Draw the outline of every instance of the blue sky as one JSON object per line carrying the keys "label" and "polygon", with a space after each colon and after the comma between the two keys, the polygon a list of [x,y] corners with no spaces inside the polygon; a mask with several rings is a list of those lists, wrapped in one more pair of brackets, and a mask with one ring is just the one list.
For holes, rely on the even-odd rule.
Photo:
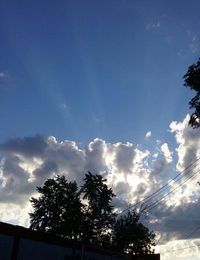
{"label": "blue sky", "polygon": [[[7,78],[8,89],[1,90],[1,125],[0,140],[4,140],[14,135],[19,136],[29,135],[37,132],[56,136],[60,139],[67,138],[85,143],[98,136],[108,141],[129,141],[136,140],[141,142],[146,132],[150,129],[158,139],[166,137],[166,129],[171,121],[183,119],[187,111],[190,91],[184,88],[182,78],[188,66],[197,60],[199,40],[198,36],[200,21],[194,13],[199,8],[199,1],[193,1],[193,5],[186,1],[169,3],[169,1],[119,1],[59,1],[59,4],[54,1],[14,1],[1,1],[1,53],[0,68],[2,72],[7,73]],[[195,36],[194,50],[190,47]]]}
{"label": "blue sky", "polygon": [[[119,0],[100,1],[96,0],[51,1],[51,0],[36,1],[28,0],[7,1],[1,0],[0,5],[0,116],[1,120],[0,135],[0,150],[2,162],[8,156],[5,148],[10,139],[13,146],[14,139],[22,138],[18,145],[30,142],[23,137],[38,138],[37,134],[48,136],[54,136],[59,142],[65,140],[73,141],[87,154],[88,149],[83,148],[94,143],[94,147],[98,146],[100,141],[93,141],[96,137],[104,141],[108,151],[113,143],[112,149],[119,149],[117,143],[129,143],[141,150],[145,157],[145,151],[148,150],[152,165],[156,164],[152,158],[157,158],[160,150],[164,156],[167,164],[172,171],[164,172],[169,175],[163,177],[163,183],[177,170],[181,169],[182,157],[189,149],[184,140],[186,131],[186,114],[190,112],[188,103],[193,95],[191,91],[183,86],[183,76],[190,65],[196,62],[200,55],[200,21],[199,16],[200,4],[198,0],[185,1]],[[169,152],[173,151],[173,163],[169,166],[170,158]],[[106,168],[112,160],[109,154],[106,160]],[[29,161],[24,160],[22,168],[27,169]],[[178,121],[173,126],[169,132],[171,121]],[[122,150],[129,149],[130,145],[125,145]],[[92,166],[94,169],[100,167],[98,163]],[[149,137],[145,138],[147,131],[151,131]],[[6,219],[16,219],[12,215]],[[181,154],[184,144],[186,149]],[[2,176],[6,175],[3,167]],[[195,131],[195,137],[200,135]],[[75,173],[79,171],[72,167]],[[178,130],[178,123],[182,130]],[[192,140],[196,140],[191,133]],[[39,159],[44,161],[44,156]],[[91,161],[85,164],[90,165]]]}

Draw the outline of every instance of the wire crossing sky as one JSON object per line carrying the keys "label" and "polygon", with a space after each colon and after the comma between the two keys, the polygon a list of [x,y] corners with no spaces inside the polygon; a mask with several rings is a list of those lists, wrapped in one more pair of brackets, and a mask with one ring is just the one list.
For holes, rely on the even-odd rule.
{"label": "wire crossing sky", "polygon": [[104,1],[82,0],[65,1],[1,0],[0,5],[0,119],[0,221],[29,226],[28,212],[32,210],[29,201],[30,197],[34,195],[36,187],[42,185],[47,178],[51,178],[58,174],[63,174],[70,180],[76,180],[80,186],[87,171],[102,174],[116,195],[113,204],[122,212],[130,206],[143,202],[149,203],[149,217],[145,220],[149,228],[157,232],[159,244],[155,250],[166,250],[161,259],[195,260],[199,257],[200,227],[200,191],[199,180],[200,130],[188,127],[190,109],[188,103],[195,94],[184,86],[183,77],[188,67],[197,61],[200,56],[200,21],[199,16],[200,4],[199,0],[186,1],[148,0],[114,0]]}
{"label": "wire crossing sky", "polygon": [[[150,209],[151,211],[151,207],[157,206],[163,199],[163,198],[167,197],[172,193],[173,196],[173,192],[180,188],[187,182],[195,177],[196,177],[199,172],[199,170],[194,173],[191,175],[189,174],[193,172],[194,168],[195,167],[199,166],[199,164],[195,164],[200,160],[200,157],[193,162],[185,169],[181,172],[179,173],[173,178],[167,181],[167,183],[160,188],[141,200],[134,204],[124,209],[120,214],[122,214],[127,211],[142,206],[145,210],[146,214]],[[159,199],[160,200],[155,202],[151,204],[150,204],[152,200],[158,196],[160,196],[163,195],[163,197]],[[175,182],[180,182],[176,187],[173,187]],[[173,188],[171,191],[170,188],[170,183],[172,183],[172,185],[171,185]],[[166,194],[162,192],[168,191],[167,194]],[[186,177],[186,180],[183,178]],[[182,183],[181,181],[185,180]]]}

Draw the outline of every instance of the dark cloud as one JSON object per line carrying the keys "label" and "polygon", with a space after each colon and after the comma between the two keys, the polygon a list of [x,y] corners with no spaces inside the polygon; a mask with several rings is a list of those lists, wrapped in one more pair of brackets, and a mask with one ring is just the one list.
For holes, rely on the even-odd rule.
{"label": "dark cloud", "polygon": [[165,169],[167,165],[167,163],[165,159],[163,158],[159,158],[153,162],[152,167],[151,174],[154,176],[158,176],[163,173],[163,172]]}
{"label": "dark cloud", "polygon": [[133,169],[134,162],[133,161],[136,153],[135,150],[132,145],[123,144],[119,143],[116,147],[115,152],[115,163],[117,167],[120,172],[131,173]]}
{"label": "dark cloud", "polygon": [[32,137],[15,138],[11,139],[6,142],[2,144],[0,144],[0,153],[4,153],[3,154],[7,153],[11,154],[9,153],[15,154],[15,153],[23,155],[25,157],[42,157],[46,147],[47,147],[47,142],[46,144],[47,139],[48,138],[42,135],[36,135]]}
{"label": "dark cloud", "polygon": [[21,162],[19,158],[15,156],[8,156],[4,161],[2,168],[4,180],[3,185],[0,190],[0,201],[3,202],[10,202],[14,203],[16,202],[20,202],[29,196],[32,191],[33,193],[34,186],[29,181],[28,183],[29,173],[25,171],[21,166],[20,168],[20,162]]}
{"label": "dark cloud", "polygon": [[115,188],[114,189],[116,194],[118,194],[118,196],[122,195],[126,195],[130,192],[132,188],[131,187],[128,183],[124,182],[118,182]]}
{"label": "dark cloud", "polygon": [[152,162],[152,167],[150,175],[155,178],[157,184],[158,182],[163,183],[164,183],[168,180],[170,175],[169,171],[171,166],[171,163],[168,163],[166,159],[167,158],[162,158],[158,157],[157,159]]}
{"label": "dark cloud", "polygon": [[194,203],[184,203],[176,207],[170,207],[166,208],[166,205],[163,204],[153,210],[151,217],[149,220],[157,218],[158,222],[150,225],[151,228],[161,234],[160,244],[165,243],[171,240],[195,239],[200,237],[200,220],[199,216],[200,212],[200,198]]}
{"label": "dark cloud", "polygon": [[128,200],[125,200],[119,197],[114,197],[112,201],[112,205],[116,208],[117,208],[119,212],[120,212],[129,207],[131,205],[126,201]]}
{"label": "dark cloud", "polygon": [[56,163],[51,161],[45,161],[41,166],[34,171],[33,172],[34,178],[35,176],[35,181],[40,184],[46,180],[46,179],[50,177],[54,174],[58,173],[58,168]]}
{"label": "dark cloud", "polygon": [[142,183],[138,184],[138,185],[135,193],[140,195],[140,196],[145,193],[148,187],[147,188],[147,184],[143,183]]}

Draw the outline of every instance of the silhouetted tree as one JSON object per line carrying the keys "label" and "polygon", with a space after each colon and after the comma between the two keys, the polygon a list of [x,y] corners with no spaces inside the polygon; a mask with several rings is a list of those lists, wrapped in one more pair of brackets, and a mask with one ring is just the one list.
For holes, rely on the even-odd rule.
{"label": "silhouetted tree", "polygon": [[36,187],[39,194],[39,198],[31,198],[31,202],[34,210],[30,215],[30,228],[40,231],[48,232],[66,238],[85,241],[83,244],[91,244],[94,246],[105,248],[111,248],[117,253],[137,254],[142,253],[151,253],[151,247],[154,243],[155,234],[139,222],[139,214],[129,211],[126,216],[117,217],[111,204],[114,194],[111,188],[106,185],[106,180],[100,175],[94,175],[89,172],[85,175],[83,186],[79,189],[76,182],[68,182],[64,176],[58,176],[54,179],[48,179],[42,187]]}
{"label": "silhouetted tree", "polygon": [[92,243],[99,246],[104,243],[105,245],[105,241],[109,239],[109,231],[111,228],[114,221],[115,214],[113,212],[113,206],[111,206],[112,198],[115,196],[111,188],[110,188],[105,184],[106,180],[100,175],[94,175],[89,172],[85,176],[84,180],[84,184],[82,187],[83,199],[88,201],[85,208],[85,217],[86,239],[92,241]]}
{"label": "silhouetted tree", "polygon": [[194,64],[189,67],[187,72],[184,76],[184,85],[188,87],[190,87],[190,89],[195,91],[196,93],[195,97],[191,99],[190,103],[189,101],[190,108],[191,108],[195,109],[194,113],[191,114],[189,124],[194,128],[198,128],[200,125],[200,59],[199,59],[196,64]]}
{"label": "silhouetted tree", "polygon": [[150,249],[155,245],[155,235],[154,233],[149,231],[149,229],[139,222],[140,217],[139,213],[138,215],[135,211],[128,211],[127,215],[123,215],[118,218],[116,218],[113,228],[113,234],[112,241],[114,250],[118,252],[119,253],[125,253],[130,255],[141,254],[149,254],[154,252]]}
{"label": "silhouetted tree", "polygon": [[37,187],[37,191],[41,194],[39,198],[31,198],[30,203],[31,201],[34,211],[34,212],[29,214],[30,216],[30,228],[36,230],[43,231],[56,234],[66,238],[75,239],[80,236],[81,232],[81,225],[83,217],[82,210],[83,206],[80,199],[80,192],[78,191],[77,182],[68,182],[64,176],[58,176],[54,179],[49,179],[45,182],[43,187]]}

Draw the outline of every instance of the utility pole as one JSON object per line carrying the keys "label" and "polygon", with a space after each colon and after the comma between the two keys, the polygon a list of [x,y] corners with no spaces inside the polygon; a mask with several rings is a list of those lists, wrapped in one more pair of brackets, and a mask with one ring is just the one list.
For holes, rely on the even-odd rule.
{"label": "utility pole", "polygon": [[82,244],[81,251],[81,260],[85,259],[84,258],[85,248],[85,244],[86,230],[86,226],[84,223],[83,230]]}

